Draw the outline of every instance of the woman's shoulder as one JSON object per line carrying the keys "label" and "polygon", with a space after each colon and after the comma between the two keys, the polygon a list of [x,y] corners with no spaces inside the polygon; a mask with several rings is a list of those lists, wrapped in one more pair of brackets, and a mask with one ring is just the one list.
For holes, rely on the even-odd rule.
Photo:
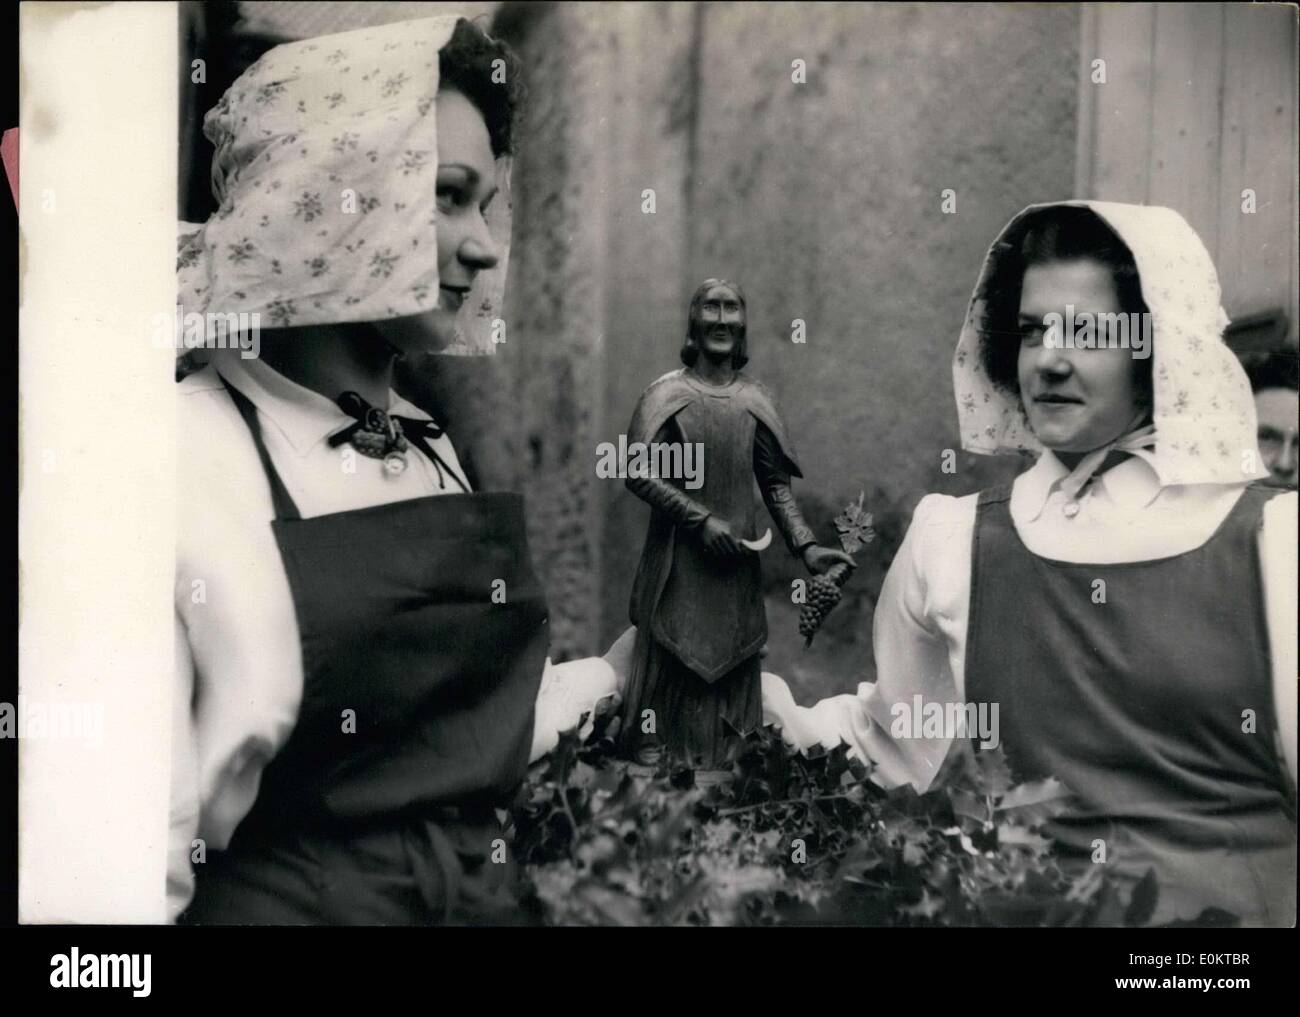
{"label": "woman's shoulder", "polygon": [[907,559],[917,578],[928,577],[927,581],[948,581],[954,568],[961,573],[968,556],[973,532],[978,495],[954,496],[932,492],[922,497],[915,508],[898,559]]}
{"label": "woman's shoulder", "polygon": [[980,493],[959,496],[955,496],[938,493],[930,493],[923,496],[915,507],[912,518],[912,528],[923,527],[929,529],[943,529],[972,525]]}
{"label": "woman's shoulder", "polygon": [[187,512],[206,515],[206,506],[221,506],[221,512],[227,511],[231,502],[238,503],[241,513],[251,502],[248,491],[249,481],[262,473],[254,445],[234,403],[214,365],[208,364],[176,383],[178,448],[177,475],[180,499]]}

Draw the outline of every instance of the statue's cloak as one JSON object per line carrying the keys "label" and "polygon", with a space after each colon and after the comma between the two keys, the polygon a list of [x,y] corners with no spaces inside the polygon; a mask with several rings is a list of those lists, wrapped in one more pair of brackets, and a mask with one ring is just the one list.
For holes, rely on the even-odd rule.
{"label": "statue's cloak", "polygon": [[[738,560],[722,559],[705,550],[696,532],[680,533],[678,525],[665,512],[653,511],[630,603],[630,619],[704,680],[714,682],[760,650],[767,636],[758,554],[748,554]],[[682,442],[700,442],[704,448],[702,489],[686,490],[681,479],[661,478],[714,515],[729,522],[736,538],[754,539],[760,536],[753,462],[755,425],[761,422],[777,440],[789,475],[802,476],[785,428],[771,396],[761,384],[739,373],[730,385],[713,388],[682,368],[663,376],[646,389],[638,403],[628,432],[628,443],[652,443],[664,425],[674,419]]]}
{"label": "statue's cloak", "polygon": [[[635,409],[628,434],[628,442],[651,442],[662,426],[682,408],[709,393],[709,387],[694,380],[683,367],[659,377],[643,392]],[[729,397],[735,400],[772,432],[788,462],[786,466],[792,477],[803,477],[782,420],[775,407],[773,397],[762,383],[739,372],[730,389],[735,389]]]}

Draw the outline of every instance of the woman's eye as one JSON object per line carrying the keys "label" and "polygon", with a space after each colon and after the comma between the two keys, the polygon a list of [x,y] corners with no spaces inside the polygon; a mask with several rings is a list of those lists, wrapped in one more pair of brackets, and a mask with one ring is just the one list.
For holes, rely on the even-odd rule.
{"label": "woman's eye", "polygon": [[449,210],[462,206],[465,202],[465,193],[462,188],[449,187],[437,188],[436,196],[439,207]]}
{"label": "woman's eye", "polygon": [[1036,345],[1041,342],[1043,334],[1043,327],[1039,324],[1025,324],[1019,328],[1021,344],[1031,346]]}

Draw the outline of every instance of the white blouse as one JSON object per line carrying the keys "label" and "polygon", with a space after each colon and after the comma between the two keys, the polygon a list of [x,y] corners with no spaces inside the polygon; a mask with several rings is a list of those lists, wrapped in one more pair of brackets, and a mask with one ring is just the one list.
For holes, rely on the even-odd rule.
{"label": "white blouse", "polygon": [[[416,450],[408,454],[408,469],[396,476],[386,473],[380,461],[329,447],[327,437],[353,422],[332,400],[293,382],[258,360],[244,360],[229,350],[179,384],[178,524],[175,597],[176,655],[173,728],[173,771],[167,890],[169,917],[177,917],[194,893],[191,859],[200,850],[223,849],[255,800],[262,770],[287,740],[295,724],[304,686],[297,621],[287,577],[269,522],[275,517],[269,487],[250,433],[221,380],[221,374],[254,404],[269,455],[302,516],[309,517],[463,490],[450,476],[443,487],[432,464]],[[596,701],[618,689],[613,667],[598,657],[554,665],[547,660],[538,697],[531,759],[544,754]],[[446,435],[430,442],[437,453],[463,480],[463,472]],[[389,412],[429,420],[428,414],[390,391]]]}
{"label": "white blouse", "polygon": [[[852,754],[875,761],[877,779],[890,787],[909,781],[921,792],[931,785],[952,743],[938,738],[893,739],[890,735],[893,703],[912,703],[919,693],[925,702],[964,702],[964,665],[970,593],[971,551],[978,495],[955,497],[933,494],[919,501],[910,527],[883,584],[873,621],[877,682],[859,684],[857,693],[834,696],[807,708],[796,705],[784,681],[771,673],[763,676],[765,721],[781,726],[786,740],[804,749],[819,743],[829,748],[844,740]],[[1148,560],[1184,553],[1204,545],[1234,506],[1246,485],[1193,485],[1161,487],[1150,465],[1133,457],[1096,478],[1080,499],[1078,513],[1070,518],[1062,510],[1066,500],[1058,488],[1069,471],[1049,451],[1014,481],[1009,509],[1016,531],[1031,553],[1063,561],[1104,564]],[[1283,754],[1294,785],[1296,777],[1297,659],[1297,493],[1276,494],[1265,506],[1259,544],[1275,698]]]}

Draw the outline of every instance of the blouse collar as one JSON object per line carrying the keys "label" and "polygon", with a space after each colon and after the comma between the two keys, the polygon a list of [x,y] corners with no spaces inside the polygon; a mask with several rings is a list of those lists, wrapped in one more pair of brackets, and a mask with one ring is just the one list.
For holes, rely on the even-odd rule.
{"label": "blouse collar", "polygon": [[[354,419],[330,399],[287,378],[259,359],[220,355],[213,358],[215,368],[222,377],[249,399],[260,413],[279,429],[299,457],[305,456],[332,434],[353,423]],[[429,415],[390,390],[388,394],[388,413],[420,419],[431,419]]]}
{"label": "blouse collar", "polygon": [[[1132,511],[1147,507],[1161,491],[1160,479],[1153,467],[1141,458],[1133,456],[1095,477],[1082,497],[1104,496],[1121,509]],[[1010,507],[1015,518],[1027,521],[1038,520],[1052,495],[1071,472],[1051,451],[1045,451],[1032,468],[1021,476],[1013,487]]]}

